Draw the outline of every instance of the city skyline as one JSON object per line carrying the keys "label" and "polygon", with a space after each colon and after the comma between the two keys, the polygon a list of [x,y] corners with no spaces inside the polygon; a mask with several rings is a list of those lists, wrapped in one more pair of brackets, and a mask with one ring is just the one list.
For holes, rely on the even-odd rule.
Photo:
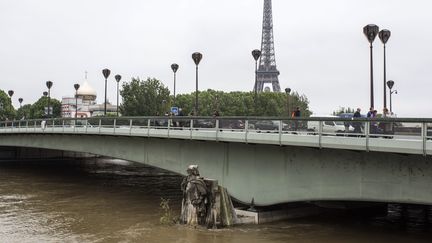
{"label": "city skyline", "polygon": [[[23,104],[34,103],[46,89],[45,82],[49,80],[54,82],[51,92],[52,97],[60,100],[65,96],[74,96],[74,83],[82,84],[87,70],[89,82],[98,93],[97,103],[103,103],[104,81],[101,69],[108,68],[112,71],[108,84],[108,100],[115,104],[116,90],[115,74],[121,74],[124,82],[134,77],[154,77],[160,80],[173,91],[171,64],[177,62],[180,66],[177,75],[177,94],[194,92],[194,64],[190,55],[196,51],[202,52],[204,57],[200,65],[200,90],[212,89],[227,91],[252,91],[254,79],[254,62],[251,51],[260,47],[261,40],[263,0],[249,0],[208,2],[196,0],[165,1],[86,1],[62,2],[51,0],[34,1],[26,0],[17,2],[0,0],[0,29],[4,36],[0,48],[2,73],[1,90],[15,90],[13,101],[14,107],[19,107],[18,97],[24,98]],[[353,108],[362,107],[362,113],[366,113],[369,105],[369,45],[362,31],[363,26],[372,23],[392,31],[392,36],[387,44],[387,78],[394,81],[398,94],[393,97],[393,110],[401,117],[431,117],[432,108],[422,105],[428,102],[432,57],[432,48],[427,45],[432,37],[427,25],[432,19],[428,12],[432,4],[425,0],[406,1],[364,1],[360,3],[350,3],[341,0],[301,2],[273,0],[273,13],[276,59],[281,74],[279,78],[282,90],[288,87],[308,97],[311,110],[316,114],[329,114],[340,106]],[[375,108],[380,111],[383,105],[382,86],[383,80],[382,45],[378,37],[374,43],[374,62]]]}

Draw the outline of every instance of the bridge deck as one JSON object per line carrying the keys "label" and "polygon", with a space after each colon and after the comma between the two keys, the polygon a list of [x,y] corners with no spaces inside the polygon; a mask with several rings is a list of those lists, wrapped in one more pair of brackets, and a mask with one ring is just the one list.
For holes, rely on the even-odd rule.
{"label": "bridge deck", "polygon": [[84,126],[69,126],[65,125],[45,126],[46,127],[33,125],[16,127],[12,126],[0,128],[0,134],[13,134],[17,133],[24,134],[42,134],[46,133],[57,134],[79,134],[121,136],[153,137],[158,138],[198,140],[225,142],[245,143],[254,144],[266,144],[282,146],[298,146],[368,151],[414,154],[432,155],[432,141],[429,137],[417,136],[395,135],[388,136],[364,134],[319,133],[304,131],[264,131],[252,129],[231,129],[217,128],[163,127],[141,126]]}

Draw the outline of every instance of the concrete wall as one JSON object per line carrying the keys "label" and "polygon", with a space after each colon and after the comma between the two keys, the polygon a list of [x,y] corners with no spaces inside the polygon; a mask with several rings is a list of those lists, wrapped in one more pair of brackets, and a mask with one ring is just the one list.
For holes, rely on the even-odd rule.
{"label": "concrete wall", "polygon": [[2,136],[0,140],[0,146],[15,146],[56,149],[71,151],[86,152],[134,161],[184,174],[188,164],[198,164],[202,175],[209,178],[217,179],[222,186],[226,187],[232,196],[244,202],[250,202],[253,197],[257,205],[268,205],[286,202],[328,200],[378,201],[389,202],[432,204],[432,158],[418,155],[404,155],[387,153],[354,151],[331,149],[320,149],[301,147],[287,147],[234,143],[223,143],[203,141],[148,138],[86,135],[28,135],[23,134]]}

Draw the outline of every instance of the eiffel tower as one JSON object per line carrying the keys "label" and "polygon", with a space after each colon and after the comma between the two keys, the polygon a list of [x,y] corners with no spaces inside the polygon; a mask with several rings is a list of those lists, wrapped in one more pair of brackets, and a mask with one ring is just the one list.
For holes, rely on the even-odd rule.
{"label": "eiffel tower", "polygon": [[257,73],[257,92],[264,92],[264,85],[267,83],[271,83],[273,92],[281,92],[278,77],[280,73],[277,69],[276,65],[274,45],[273,28],[272,5],[272,0],[264,0],[263,26],[262,35],[261,51],[261,55],[259,63],[259,67]]}

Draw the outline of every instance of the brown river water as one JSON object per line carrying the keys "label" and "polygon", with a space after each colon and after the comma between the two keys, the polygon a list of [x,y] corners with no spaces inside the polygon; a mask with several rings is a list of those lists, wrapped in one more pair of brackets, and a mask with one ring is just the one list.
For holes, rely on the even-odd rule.
{"label": "brown river water", "polygon": [[0,242],[174,242],[178,243],[195,242],[211,243],[224,242],[240,243],[259,242],[413,242],[432,242],[432,215],[422,206],[408,206],[404,214],[401,205],[393,204],[389,206],[388,216],[361,217],[343,213],[328,212],[312,217],[259,225],[245,225],[216,230],[196,229],[179,225],[163,225],[159,223],[162,213],[160,207],[161,198],[170,199],[170,203],[175,213],[179,215],[181,198],[180,183],[182,178],[174,174],[134,163],[117,160],[91,159],[87,161],[68,161],[54,160],[50,161],[0,162]]}

